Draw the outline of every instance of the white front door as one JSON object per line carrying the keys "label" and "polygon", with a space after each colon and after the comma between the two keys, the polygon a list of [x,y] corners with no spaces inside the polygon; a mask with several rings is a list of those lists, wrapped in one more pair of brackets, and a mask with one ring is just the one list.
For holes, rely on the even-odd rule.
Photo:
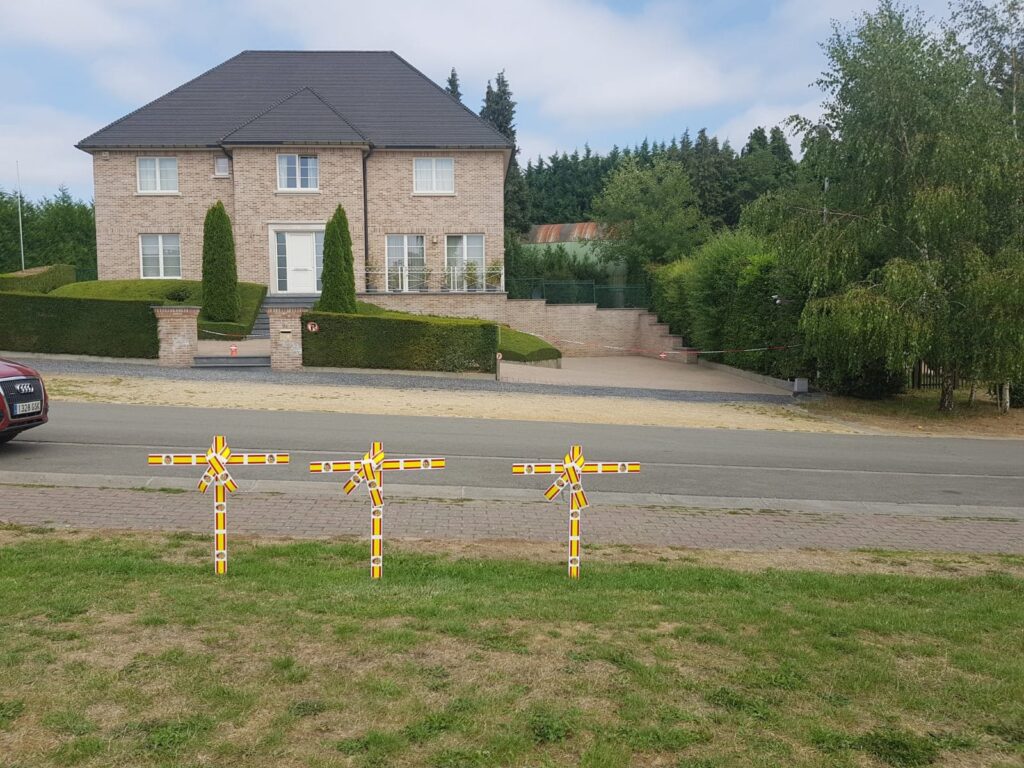
{"label": "white front door", "polygon": [[287,267],[287,292],[291,293],[308,294],[316,293],[317,282],[315,248],[315,236],[313,232],[285,232],[285,247]]}

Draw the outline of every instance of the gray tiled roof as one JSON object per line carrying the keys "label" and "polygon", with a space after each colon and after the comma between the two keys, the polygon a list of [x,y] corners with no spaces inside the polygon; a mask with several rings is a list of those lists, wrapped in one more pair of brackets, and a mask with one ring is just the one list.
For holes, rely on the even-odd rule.
{"label": "gray tiled roof", "polygon": [[368,143],[381,148],[480,147],[509,148],[504,137],[392,51],[245,51],[81,141],[77,146],[85,150],[133,147],[213,147],[225,144],[262,143]]}

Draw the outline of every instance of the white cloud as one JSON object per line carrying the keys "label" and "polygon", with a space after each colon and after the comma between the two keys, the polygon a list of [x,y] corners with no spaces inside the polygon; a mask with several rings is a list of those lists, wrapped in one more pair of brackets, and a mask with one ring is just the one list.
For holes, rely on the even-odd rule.
{"label": "white cloud", "polygon": [[47,46],[75,53],[90,52],[107,49],[112,46],[135,45],[150,35],[144,20],[129,15],[131,11],[146,8],[147,4],[138,0],[37,0],[33,2],[6,2],[3,14],[5,37],[9,42]]}
{"label": "white cloud", "polygon": [[75,143],[96,129],[95,120],[47,106],[7,104],[0,114],[0,186],[8,190],[16,188],[15,162],[19,163],[22,184],[26,197],[31,198],[54,194],[60,185],[67,185],[77,196],[92,197],[92,172],[91,157],[73,147]]}
{"label": "white cloud", "polygon": [[366,5],[325,0],[294,0],[285,14],[278,0],[253,0],[244,4],[249,13],[258,15],[267,25],[288,30],[304,47],[393,49],[437,79],[455,65],[466,84],[481,84],[498,70],[506,67],[517,100],[532,103],[543,116],[564,121],[636,119],[721,102],[735,85],[713,58],[685,39],[679,14],[653,8],[638,14],[624,14],[587,0],[520,0],[511,12],[498,13],[492,5],[472,0],[425,4],[411,0]]}

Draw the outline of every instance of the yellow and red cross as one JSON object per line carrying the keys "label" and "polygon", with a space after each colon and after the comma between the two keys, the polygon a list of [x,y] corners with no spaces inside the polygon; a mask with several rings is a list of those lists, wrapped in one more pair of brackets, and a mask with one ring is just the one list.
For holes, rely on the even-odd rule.
{"label": "yellow and red cross", "polygon": [[233,453],[228,445],[224,436],[216,435],[210,448],[203,454],[150,454],[147,461],[151,465],[207,465],[206,470],[198,484],[198,489],[205,494],[212,485],[214,489],[214,511],[215,515],[214,538],[214,555],[215,571],[219,576],[227,573],[226,521],[227,509],[227,493],[238,491],[238,486],[228,470],[229,465],[266,465],[289,464],[290,458],[288,453]]}
{"label": "yellow and red cross", "polygon": [[350,494],[360,485],[365,482],[371,502],[371,550],[370,567],[372,579],[380,579],[382,575],[383,561],[382,545],[383,535],[383,509],[384,501],[383,490],[384,472],[389,471],[445,469],[447,460],[439,458],[386,459],[382,442],[375,441],[361,460],[310,462],[309,471],[314,473],[353,472],[343,487],[346,494]]}
{"label": "yellow and red cross", "polygon": [[636,462],[586,462],[581,445],[572,445],[561,463],[517,463],[512,465],[512,473],[516,475],[559,475],[545,492],[545,498],[550,502],[563,493],[569,493],[569,543],[568,574],[571,579],[579,579],[580,563],[580,512],[589,506],[589,501],[582,484],[582,474],[607,474],[640,473],[640,464]]}

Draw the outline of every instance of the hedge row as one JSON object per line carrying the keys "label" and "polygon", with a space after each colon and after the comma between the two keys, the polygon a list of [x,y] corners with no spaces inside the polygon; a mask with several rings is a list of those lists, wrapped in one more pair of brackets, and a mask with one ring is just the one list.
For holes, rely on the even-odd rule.
{"label": "hedge row", "polygon": [[76,271],[73,265],[61,264],[24,272],[0,275],[0,292],[47,293],[61,286],[75,282],[76,278]]}
{"label": "hedge row", "polygon": [[537,362],[560,359],[563,355],[558,349],[538,337],[504,326],[500,328],[499,348],[504,360],[514,362]]}
{"label": "hedge row", "polygon": [[[398,317],[310,312],[303,315],[303,362],[304,366],[372,368],[414,370],[494,372],[498,347],[498,326],[494,323],[453,318],[415,317]],[[320,327],[317,333],[310,332],[307,327],[312,320]]]}
{"label": "hedge row", "polygon": [[0,350],[43,352],[131,358],[157,358],[159,353],[157,322],[149,301],[133,301],[53,297],[43,294],[21,293],[0,293]]}

